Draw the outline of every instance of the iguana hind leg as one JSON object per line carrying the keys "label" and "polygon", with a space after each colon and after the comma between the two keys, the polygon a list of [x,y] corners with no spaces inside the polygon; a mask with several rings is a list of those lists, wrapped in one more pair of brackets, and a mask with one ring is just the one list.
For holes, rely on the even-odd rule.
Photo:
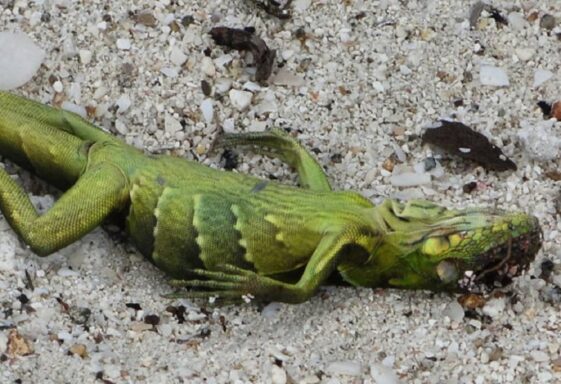
{"label": "iguana hind leg", "polygon": [[346,255],[347,246],[357,246],[365,249],[372,248],[377,239],[375,236],[369,236],[362,234],[355,230],[347,230],[340,233],[328,234],[321,240],[306,266],[303,273],[298,282],[294,284],[280,281],[253,271],[228,264],[216,265],[213,271],[200,269],[192,271],[204,280],[171,280],[170,285],[178,287],[192,287],[196,291],[180,292],[165,296],[169,298],[205,298],[216,297],[220,300],[225,299],[228,303],[236,300],[241,301],[244,296],[253,297],[262,301],[278,301],[290,303],[300,303],[308,300],[337,268],[342,256]]}
{"label": "iguana hind leg", "polygon": [[296,170],[299,176],[301,187],[308,188],[319,191],[329,191],[331,188],[326,175],[320,165],[309,152],[306,151],[298,141],[281,129],[273,129],[263,132],[238,133],[234,134],[225,134],[217,138],[216,146],[223,147],[243,146],[250,147],[254,152],[271,157],[276,157],[283,161]]}
{"label": "iguana hind leg", "polygon": [[44,214],[40,216],[32,204],[27,194],[9,175],[6,171],[0,168],[0,210],[10,224],[18,234],[30,247],[38,255],[45,256],[68,245],[82,237],[96,227],[114,210],[124,205],[128,195],[127,183],[124,175],[117,167],[107,164],[100,164],[88,170],[79,178],[75,185],[62,195],[60,199]]}

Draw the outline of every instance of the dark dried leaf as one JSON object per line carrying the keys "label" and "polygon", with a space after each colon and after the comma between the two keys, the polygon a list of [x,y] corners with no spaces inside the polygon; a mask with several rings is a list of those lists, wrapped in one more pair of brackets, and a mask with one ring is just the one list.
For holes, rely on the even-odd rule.
{"label": "dark dried leaf", "polygon": [[144,318],[144,323],[154,326],[158,325],[160,322],[160,318],[158,315],[152,314],[150,315],[146,315]]}
{"label": "dark dried leaf", "polygon": [[477,184],[474,180],[463,185],[463,192],[468,194],[472,192],[477,188]]}
{"label": "dark dried leaf", "polygon": [[515,163],[505,156],[499,148],[491,143],[485,136],[475,131],[469,127],[461,123],[442,120],[439,127],[427,129],[422,137],[423,143],[428,143],[436,146],[452,154],[468,159],[472,160],[482,165],[485,169],[498,171],[517,170]]}
{"label": "dark dried leaf", "polygon": [[291,12],[288,8],[291,2],[291,0],[288,1],[283,5],[278,2],[274,0],[251,0],[257,7],[263,10],[267,13],[280,19],[289,19],[291,16]]}
{"label": "dark dried leaf", "polygon": [[561,179],[561,172],[560,172],[556,170],[550,170],[545,172],[545,176],[554,181],[560,181]]}
{"label": "dark dried leaf", "polygon": [[546,259],[541,263],[541,272],[539,277],[544,280],[548,281],[550,278],[554,270],[555,266],[555,265],[552,260]]}
{"label": "dark dried leaf", "polygon": [[539,101],[537,104],[541,110],[544,116],[544,117],[549,118],[551,115],[552,109],[552,105],[549,103],[545,101]]}
{"label": "dark dried leaf", "polygon": [[239,29],[224,27],[216,27],[211,29],[210,34],[214,41],[219,45],[226,46],[233,49],[242,51],[247,50],[251,51],[255,61],[256,69],[255,80],[259,82],[267,80],[272,73],[272,69],[276,55],[276,51],[268,48],[265,42],[251,31],[244,29]]}

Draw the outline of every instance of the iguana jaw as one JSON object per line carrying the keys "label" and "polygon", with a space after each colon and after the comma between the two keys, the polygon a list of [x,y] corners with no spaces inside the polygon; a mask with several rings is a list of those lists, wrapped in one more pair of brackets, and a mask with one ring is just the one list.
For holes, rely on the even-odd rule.
{"label": "iguana jaw", "polygon": [[[476,293],[486,293],[494,288],[507,285],[511,283],[513,278],[520,275],[526,271],[535,257],[541,246],[543,234],[539,226],[535,226],[531,231],[510,239],[506,242],[496,247],[492,248],[476,257],[474,264],[483,266],[479,270],[475,271],[464,269],[464,273],[457,281],[458,287],[458,291]],[[463,268],[470,268],[466,266]]]}

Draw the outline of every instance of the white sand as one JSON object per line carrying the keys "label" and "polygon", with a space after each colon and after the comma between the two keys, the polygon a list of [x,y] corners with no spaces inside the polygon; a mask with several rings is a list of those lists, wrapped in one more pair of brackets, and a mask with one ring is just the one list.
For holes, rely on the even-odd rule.
{"label": "white sand", "polygon": [[[532,160],[517,139],[521,124],[537,124],[543,117],[535,102],[560,98],[559,26],[550,33],[539,25],[545,11],[561,19],[561,1],[493,1],[512,24],[500,27],[484,13],[473,31],[468,24],[469,5],[463,0],[294,1],[294,18],[282,23],[241,0],[199,2],[160,0],[112,1],[0,1],[0,30],[25,31],[47,54],[38,75],[16,92],[46,103],[63,98],[77,108],[96,106],[96,123],[117,133],[129,142],[150,151],[170,152],[217,166],[220,156],[206,153],[220,125],[226,130],[260,130],[273,125],[300,129],[299,139],[309,148],[320,149],[318,159],[326,167],[336,189],[353,189],[376,201],[389,196],[430,198],[446,206],[493,206],[530,211],[542,220],[546,244],[529,273],[479,311],[479,320],[465,317],[452,295],[384,290],[329,288],[305,304],[295,306],[272,304],[264,309],[256,305],[200,310],[200,303],[163,300],[160,295],[171,291],[164,275],[137,254],[126,241],[99,228],[77,244],[41,260],[23,247],[5,221],[0,217],[0,383],[92,383],[98,376],[115,383],[258,383],[391,383],[398,379],[413,383],[462,383],[561,382],[561,307],[543,300],[554,288],[537,277],[544,257],[560,264],[559,229],[555,207],[560,187],[543,173],[559,169],[559,160]],[[382,164],[398,147],[405,166],[412,167],[431,153],[416,137],[425,127],[442,117],[455,118],[487,135],[518,164],[518,171],[498,174],[461,161],[442,161],[445,175],[422,186],[403,189],[392,186]],[[259,87],[251,83],[244,55],[217,47],[206,33],[216,24],[235,27],[254,26],[284,64],[275,74],[296,85]],[[238,170],[264,176],[273,174],[291,183],[295,176],[277,162],[246,155]],[[34,354],[9,358],[5,351],[11,327],[32,344]],[[510,86],[499,88],[480,84],[479,69],[484,65],[500,68],[507,74]],[[254,93],[249,108],[234,108],[228,92],[232,89]],[[128,13],[145,10],[155,16],[154,27],[137,26]],[[221,96],[206,102],[199,83],[205,78]],[[179,323],[165,308],[185,304],[185,322]],[[554,76],[533,89],[537,70],[549,70]],[[141,320],[152,313],[161,318],[155,333]],[[469,195],[462,192],[462,184],[478,180],[481,187]],[[79,324],[80,307],[91,310],[86,327]],[[67,353],[78,344],[84,345],[87,356],[81,357]],[[25,288],[25,270],[31,275],[36,290]],[[296,37],[298,28],[304,28],[307,38],[303,43]],[[183,17],[191,15],[194,22],[187,27],[180,25]],[[47,207],[52,199],[43,197],[34,199]],[[141,312],[127,307],[126,303],[139,303]],[[34,184],[26,173],[21,173],[25,185]],[[22,309],[20,294],[31,300]],[[57,298],[70,306],[71,318]],[[535,9],[539,19],[526,21]],[[559,270],[553,277],[561,285]],[[463,107],[453,104],[463,98]],[[210,59],[202,52],[209,47]]]}

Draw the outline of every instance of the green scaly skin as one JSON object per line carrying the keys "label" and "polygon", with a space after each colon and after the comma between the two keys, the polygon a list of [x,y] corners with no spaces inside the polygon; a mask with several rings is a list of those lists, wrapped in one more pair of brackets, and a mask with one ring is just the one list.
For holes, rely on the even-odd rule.
{"label": "green scaly skin", "polygon": [[457,210],[444,208],[430,202],[417,200],[405,203],[389,200],[377,206],[355,192],[333,192],[321,167],[291,136],[278,129],[262,133],[223,135],[219,146],[250,146],[254,152],[278,157],[297,170],[302,188],[298,188],[239,174],[216,170],[175,157],[147,155],[104,132],[73,113],[49,107],[2,91],[0,95],[0,154],[27,168],[65,192],[49,211],[39,216],[25,192],[4,170],[0,170],[0,209],[12,227],[37,255],[45,256],[74,242],[99,225],[112,213],[121,212],[126,215],[126,230],[142,254],[173,278],[172,285],[192,288],[168,297],[219,297],[225,300],[239,300],[242,296],[293,303],[305,302],[336,271],[347,282],[355,286],[443,290],[475,290],[482,285],[491,285],[519,274],[526,269],[541,245],[541,229],[533,216],[482,209]]}

